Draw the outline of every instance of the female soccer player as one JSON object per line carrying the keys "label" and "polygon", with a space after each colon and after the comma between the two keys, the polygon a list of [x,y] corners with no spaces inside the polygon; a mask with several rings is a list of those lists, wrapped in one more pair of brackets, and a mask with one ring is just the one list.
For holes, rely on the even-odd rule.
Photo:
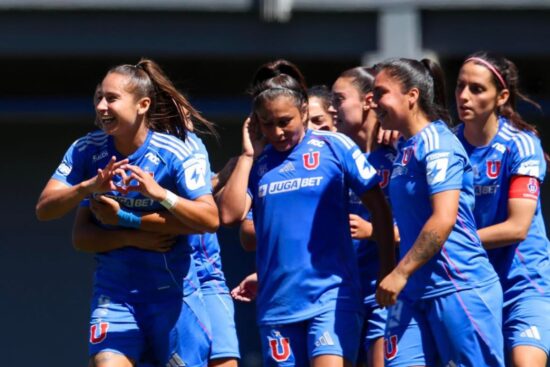
{"label": "female soccer player", "polygon": [[[356,260],[351,242],[348,217],[348,191],[351,187],[373,213],[373,222],[377,236],[385,251],[394,247],[391,214],[379,185],[376,173],[352,141],[338,133],[307,130],[307,97],[305,89],[292,77],[286,74],[263,78],[257,76],[266,74],[262,66],[254,81],[252,118],[243,125],[243,152],[219,199],[222,223],[234,223],[243,219],[252,206],[257,239],[257,265],[259,285],[257,305],[265,366],[351,366],[356,358],[362,317]],[[383,274],[390,271],[389,255],[381,267]]]}
{"label": "female soccer player", "polygon": [[402,136],[390,183],[390,196],[400,234],[400,260],[396,268],[380,282],[376,296],[380,305],[394,305],[389,312],[385,338],[385,358],[388,366],[433,366],[438,358],[443,365],[486,366],[504,366],[502,335],[494,332],[501,329],[502,288],[477,235],[472,210],[474,202],[473,171],[463,147],[441,119],[446,120],[443,77],[438,65],[428,60],[393,59],[381,63],[375,80],[374,93],[375,110],[384,129],[399,131]]}
{"label": "female soccer player", "polygon": [[333,99],[332,92],[324,85],[317,85],[307,89],[308,99],[308,113],[309,115],[308,128],[318,130],[333,131],[337,130],[335,118],[335,114],[336,110],[333,106]]}
{"label": "female soccer player", "polygon": [[[332,88],[338,119],[339,131],[351,138],[366,154],[367,159],[377,171],[381,179],[380,185],[386,196],[393,162],[396,152],[393,147],[385,145],[378,145],[376,141],[379,125],[376,114],[372,109],[372,100],[375,71],[365,67],[357,67],[343,72],[334,83]],[[361,340],[362,345],[358,361],[361,366],[365,364],[371,367],[384,367],[384,360],[383,339],[387,315],[387,309],[381,307],[376,303],[375,296],[379,269],[377,244],[372,240],[372,226],[370,222],[370,214],[361,203],[358,197],[350,192],[351,202],[350,227],[354,246],[357,253],[360,277],[362,285],[365,314],[365,320]]]}
{"label": "female soccer player", "polygon": [[500,279],[504,292],[503,325],[505,345],[513,366],[546,366],[550,343],[550,248],[541,211],[540,198],[540,186],[546,174],[546,163],[536,129],[524,121],[514,107],[519,99],[533,103],[519,92],[517,67],[510,61],[481,51],[468,57],[460,69],[455,94],[459,118],[464,122],[457,127],[456,134],[464,146],[474,168],[474,180],[476,197],[474,214],[478,228],[478,234]]}
{"label": "female soccer player", "polygon": [[[209,321],[205,312],[191,255],[192,249],[187,236],[178,236],[173,244],[166,238],[160,241],[158,251],[145,251],[127,235],[133,231],[119,229],[128,227],[150,230],[171,228],[175,233],[214,232],[218,225],[217,208],[211,194],[209,162],[205,147],[193,131],[199,126],[192,122],[191,117],[211,130],[213,126],[200,115],[174,87],[156,63],[143,59],[136,65],[123,65],[110,69],[103,80],[96,96],[97,121],[101,129],[77,140],[68,150],[62,162],[44,189],[37,205],[37,216],[44,220],[60,217],[91,196],[90,206],[96,207],[105,200],[114,199],[120,204],[117,227],[103,226],[104,233],[94,241],[89,238],[75,238],[75,244],[83,249],[96,252],[97,267],[95,276],[90,327],[90,365],[99,367],[114,366],[134,366],[146,352],[162,365],[187,366],[205,366],[210,348]],[[91,211],[85,208],[78,212],[77,222],[86,222],[91,217]]]}

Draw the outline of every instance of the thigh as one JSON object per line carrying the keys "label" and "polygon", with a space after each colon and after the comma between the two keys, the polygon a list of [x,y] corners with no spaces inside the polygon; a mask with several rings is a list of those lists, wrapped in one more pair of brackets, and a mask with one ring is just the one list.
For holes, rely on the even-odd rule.
{"label": "thigh", "polygon": [[148,340],[152,349],[151,353],[160,365],[195,367],[201,367],[207,365],[211,344],[210,322],[200,292],[195,292],[178,300],[146,305],[147,310],[143,312],[146,318]]}
{"label": "thigh", "polygon": [[131,360],[138,360],[145,347],[145,338],[136,318],[134,307],[128,303],[122,302],[108,295],[102,294],[95,294],[92,301],[90,325],[89,338],[89,355],[94,356],[102,352],[111,352],[125,356]]}
{"label": "thigh", "polygon": [[296,367],[307,366],[309,363],[307,352],[307,341],[306,322],[299,322],[295,323],[278,325],[260,325],[260,333],[263,359],[265,367]]}
{"label": "thigh", "polygon": [[330,310],[314,317],[308,321],[308,355],[310,360],[317,356],[328,355],[338,356],[348,361],[355,362],[357,359],[359,349],[361,332],[364,318],[361,312],[357,311],[337,310]]}
{"label": "thigh", "polygon": [[489,366],[504,366],[502,327],[502,291],[499,283],[494,283],[487,286],[456,292],[432,299],[428,308],[428,316],[430,325],[434,338],[438,341],[437,348],[442,361],[444,365],[452,364],[468,366],[484,365]]}
{"label": "thigh", "polygon": [[223,294],[216,293],[212,294],[204,294],[203,297],[207,313],[210,319],[212,335],[212,345],[210,359],[233,358],[240,358],[238,342],[234,317],[234,307],[232,299],[229,294]]}
{"label": "thigh", "polygon": [[548,356],[550,345],[550,297],[542,297],[534,296],[532,297],[524,297],[519,299],[510,305],[503,309],[503,314],[504,334],[506,350],[509,354],[513,348],[520,346],[531,346],[542,350]]}
{"label": "thigh", "polygon": [[388,309],[386,328],[384,336],[384,354],[386,365],[391,367],[412,366],[434,366],[437,354],[434,345],[435,341],[431,332],[422,308],[420,302],[410,302],[400,298],[396,304]]}

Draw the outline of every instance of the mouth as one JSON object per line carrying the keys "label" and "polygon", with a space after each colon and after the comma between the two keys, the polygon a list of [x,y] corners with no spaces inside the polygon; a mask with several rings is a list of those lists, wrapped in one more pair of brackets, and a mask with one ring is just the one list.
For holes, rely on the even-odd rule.
{"label": "mouth", "polygon": [[106,127],[113,124],[116,120],[115,117],[109,116],[99,116],[98,119],[101,125]]}

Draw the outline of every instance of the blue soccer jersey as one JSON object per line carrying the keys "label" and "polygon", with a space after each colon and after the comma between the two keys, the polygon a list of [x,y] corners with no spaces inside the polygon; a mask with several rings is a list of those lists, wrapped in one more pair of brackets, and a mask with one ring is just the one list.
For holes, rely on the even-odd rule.
{"label": "blue soccer jersey", "polygon": [[[364,304],[370,307],[377,307],[375,295],[379,273],[379,261],[378,246],[376,242],[368,239],[353,239],[353,244],[357,254],[360,278],[362,285]],[[366,155],[368,161],[376,170],[380,178],[380,186],[389,200],[389,184],[392,167],[396,154],[395,149],[389,146],[380,146],[378,149]],[[370,221],[370,213],[362,203],[359,197],[350,190],[350,213],[355,214],[359,216],[366,221]]]}
{"label": "blue soccer jersey", "polygon": [[411,300],[431,298],[451,292],[481,286],[497,281],[498,277],[491,265],[477,235],[473,212],[474,201],[473,172],[464,148],[442,120],[431,123],[420,132],[409,139],[400,143],[398,155],[394,163],[390,184],[390,194],[394,216],[400,232],[400,253],[402,257],[409,251],[420,233],[422,228],[432,214],[430,197],[435,194],[449,190],[460,190],[458,214],[456,222],[449,236],[438,253],[411,276],[403,292]]}
{"label": "blue soccer jersey", "polygon": [[359,196],[378,184],[379,179],[376,172],[353,142],[342,134],[308,130],[300,143],[287,152],[278,152],[269,144],[253,166],[249,181],[249,193],[253,200],[253,212],[257,241],[257,265],[260,288],[257,299],[259,324],[291,323],[305,320],[331,309],[361,310],[361,298],[356,259],[351,241],[349,226],[349,187]]}
{"label": "blue soccer jersey", "polygon": [[[176,244],[165,254],[128,247],[96,254],[97,265],[94,284],[96,291],[114,294],[128,301],[142,301],[190,293],[198,289],[199,285],[191,258],[192,249],[187,236],[178,236]],[[211,194],[210,170],[207,152],[202,142],[195,134],[188,132],[185,142],[171,135],[149,131],[145,142],[132,154],[128,156],[129,164],[138,166],[146,172],[150,172],[161,186],[176,193],[181,197],[192,200],[207,194]],[[114,146],[113,138],[100,131],[95,131],[76,141],[67,152],[52,178],[69,185],[75,185],[96,175],[98,168],[104,168],[113,155],[119,160],[126,158],[118,153]],[[118,201],[123,209],[137,214],[151,212],[159,212],[165,210],[159,203],[134,191],[124,195],[114,191],[105,194]]]}
{"label": "blue soccer jersey", "polygon": [[[515,176],[529,176],[543,183],[546,171],[546,164],[540,141],[533,133],[517,130],[506,119],[501,117],[497,134],[487,146],[475,147],[468,143],[464,136],[464,125],[457,126],[456,135],[464,146],[473,165],[476,202],[474,213],[478,228],[483,228],[505,221],[508,214],[508,195],[511,178]],[[550,295],[550,248],[541,211],[540,197],[539,196],[535,213],[526,239],[522,242],[499,248],[488,250],[489,259],[499,275],[504,292],[505,305],[520,296],[541,295]]]}
{"label": "blue soccer jersey", "polygon": [[189,235],[189,239],[194,250],[193,254],[193,258],[197,275],[201,285],[201,290],[203,294],[225,293],[229,293],[222,267],[218,237],[216,233],[206,233],[204,234]]}

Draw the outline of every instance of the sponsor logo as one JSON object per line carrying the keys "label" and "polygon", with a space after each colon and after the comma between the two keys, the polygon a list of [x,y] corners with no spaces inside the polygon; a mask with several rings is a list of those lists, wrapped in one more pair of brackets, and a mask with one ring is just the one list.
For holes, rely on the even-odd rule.
{"label": "sponsor logo", "polygon": [[259,186],[258,191],[258,197],[263,197],[269,194],[276,194],[299,190],[299,189],[309,187],[314,187],[319,186],[323,177],[319,175],[319,177],[294,178],[294,179],[272,182],[268,184],[264,184]]}
{"label": "sponsor logo", "polygon": [[149,198],[133,198],[111,195],[104,195],[115,200],[121,204],[121,206],[124,206],[128,208],[138,208],[151,207],[155,202],[155,201]]}
{"label": "sponsor logo", "polygon": [[391,177],[392,179],[399,176],[404,175],[406,175],[408,172],[408,168],[403,166],[395,166],[392,171]]}
{"label": "sponsor logo", "polygon": [[485,195],[491,195],[496,193],[500,185],[485,185],[487,186],[480,185],[476,185],[474,186],[475,194],[476,196]]}
{"label": "sponsor logo", "polygon": [[97,154],[92,155],[92,161],[95,162],[104,158],[108,156],[108,151],[105,150]]}
{"label": "sponsor logo", "polygon": [[98,322],[100,323],[91,325],[90,330],[90,343],[93,344],[97,344],[102,342],[106,339],[109,326],[109,322]]}
{"label": "sponsor logo", "polygon": [[183,163],[184,172],[186,185],[189,190],[195,190],[200,188],[206,185],[205,174],[206,176],[206,168],[207,164],[205,159],[200,159],[192,158]]}
{"label": "sponsor logo", "polygon": [[376,176],[376,170],[368,162],[364,154],[363,154],[358,150],[356,150],[353,154],[352,156],[354,159],[358,170],[360,175],[363,179],[367,180],[371,179],[375,174]]}
{"label": "sponsor logo", "polygon": [[486,163],[486,173],[487,177],[491,179],[495,179],[498,178],[501,168],[501,161],[499,160],[488,160]]}
{"label": "sponsor logo", "polygon": [[497,143],[496,143],[492,145],[492,148],[500,152],[500,153],[504,153],[506,152],[506,148],[503,144]]}
{"label": "sponsor logo", "polygon": [[291,355],[290,344],[289,338],[281,336],[280,332],[274,330],[274,338],[268,337],[269,344],[271,352],[271,355],[274,360],[278,362],[283,362],[289,359],[290,355]]}
{"label": "sponsor logo", "polygon": [[528,160],[530,161],[522,162],[518,170],[518,175],[523,175],[527,176],[538,177],[539,176],[540,168],[540,162],[537,160]]}
{"label": "sponsor logo", "polygon": [[147,152],[149,153],[146,153],[145,157],[154,164],[157,165],[160,163],[160,158],[158,156],[151,152]]}
{"label": "sponsor logo", "polygon": [[520,335],[520,337],[524,337],[539,340],[541,340],[541,337],[537,327],[536,326],[532,326],[527,329],[523,331]]}
{"label": "sponsor logo", "polygon": [[449,158],[448,159],[449,153],[447,152],[438,153],[432,154],[426,157],[426,161],[427,179],[429,185],[436,184],[442,182],[446,179],[446,174],[448,166]]}
{"label": "sponsor logo", "polygon": [[185,363],[177,353],[174,353],[166,365],[166,367],[185,367],[186,365]]}
{"label": "sponsor logo", "polygon": [[259,176],[262,176],[268,171],[267,164],[262,164],[258,166],[257,172]]}
{"label": "sponsor logo", "polygon": [[68,176],[72,170],[72,167],[66,163],[64,162],[63,162],[58,166],[57,170],[60,174],[64,176]]}
{"label": "sponsor logo", "polygon": [[296,171],[295,170],[295,168],[292,162],[287,162],[280,170],[279,168],[279,173],[290,172]]}
{"label": "sponsor logo", "polygon": [[327,331],[325,331],[319,338],[315,343],[316,348],[317,347],[329,345],[335,345],[335,344],[329,332]]}
{"label": "sponsor logo", "polygon": [[324,141],[312,139],[313,140],[309,140],[307,144],[310,145],[312,145],[318,147],[322,147],[326,144],[325,143]]}
{"label": "sponsor logo", "polygon": [[312,170],[316,169],[319,165],[320,161],[320,154],[319,150],[314,152],[310,152],[303,154],[303,163],[304,167],[308,170]]}

